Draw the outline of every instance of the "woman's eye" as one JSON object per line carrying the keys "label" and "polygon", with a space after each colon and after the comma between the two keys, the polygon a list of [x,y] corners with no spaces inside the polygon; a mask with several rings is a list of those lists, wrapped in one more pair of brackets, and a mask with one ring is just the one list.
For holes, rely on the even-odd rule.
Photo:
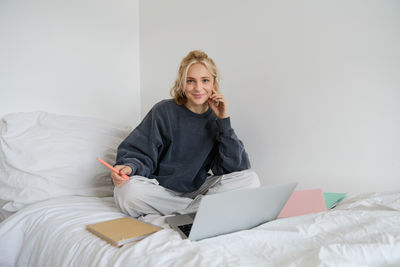
{"label": "woman's eye", "polygon": [[209,79],[203,79],[204,84],[205,83],[209,82]]}
{"label": "woman's eye", "polygon": [[192,83],[194,81],[190,79],[189,80],[188,78],[187,83]]}

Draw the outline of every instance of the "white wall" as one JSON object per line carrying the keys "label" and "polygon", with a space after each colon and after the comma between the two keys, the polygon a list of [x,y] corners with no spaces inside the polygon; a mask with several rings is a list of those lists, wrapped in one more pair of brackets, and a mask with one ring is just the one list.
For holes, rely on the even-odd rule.
{"label": "white wall", "polygon": [[[361,192],[400,189],[400,34],[400,2],[395,0],[300,1],[296,0],[237,1],[219,0],[188,1],[122,0],[113,1],[99,0],[62,1],[40,0],[1,0],[0,5],[0,116],[10,112],[41,110],[66,114],[93,116],[135,125],[155,102],[168,97],[180,60],[192,49],[202,49],[215,59],[222,73],[222,91],[227,98],[234,128],[245,144],[255,169],[265,184],[298,180],[301,188],[323,187],[325,191]],[[139,24],[140,28],[140,72],[139,67]]]}
{"label": "white wall", "polygon": [[300,181],[300,188],[312,188],[321,187],[326,191],[348,192],[352,193],[400,189],[400,1],[366,1],[362,0],[322,1],[318,0],[296,1],[236,1],[222,0],[184,1],[172,0],[168,1],[142,0],[140,4],[140,24],[142,117],[158,100],[168,97],[180,60],[192,49],[202,49],[214,58],[222,73],[222,90],[228,101],[234,127],[238,135],[244,142],[250,155],[253,165],[265,184]]}
{"label": "white wall", "polygon": [[119,0],[115,1],[99,0],[81,0],[63,1],[41,0],[1,0],[0,5],[0,116],[10,112],[41,110],[65,114],[93,116],[128,124],[136,124],[140,118],[139,61],[139,13],[137,0]]}

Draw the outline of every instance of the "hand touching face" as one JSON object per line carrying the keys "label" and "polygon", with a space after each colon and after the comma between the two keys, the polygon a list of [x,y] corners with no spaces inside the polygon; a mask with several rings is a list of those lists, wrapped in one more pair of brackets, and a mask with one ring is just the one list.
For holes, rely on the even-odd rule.
{"label": "hand touching face", "polygon": [[219,119],[227,118],[228,116],[227,108],[227,104],[224,96],[220,93],[213,89],[212,91],[212,95],[209,97],[208,102],[210,107]]}
{"label": "hand touching face", "polygon": [[228,117],[227,106],[226,100],[223,95],[215,90],[214,85],[214,77],[210,74],[208,70],[204,65],[200,63],[196,63],[191,66],[188,71],[187,76],[185,89],[185,93],[187,100],[185,104],[187,108],[196,113],[200,114],[205,112],[210,107],[219,119]]}

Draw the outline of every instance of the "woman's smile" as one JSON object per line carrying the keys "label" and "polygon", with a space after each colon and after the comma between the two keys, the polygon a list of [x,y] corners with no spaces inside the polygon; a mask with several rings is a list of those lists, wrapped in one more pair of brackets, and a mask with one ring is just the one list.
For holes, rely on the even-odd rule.
{"label": "woman's smile", "polygon": [[187,76],[185,88],[185,92],[187,100],[185,106],[195,113],[204,113],[208,108],[207,100],[211,96],[214,86],[214,79],[207,69],[203,64],[197,63],[191,66],[188,71]]}

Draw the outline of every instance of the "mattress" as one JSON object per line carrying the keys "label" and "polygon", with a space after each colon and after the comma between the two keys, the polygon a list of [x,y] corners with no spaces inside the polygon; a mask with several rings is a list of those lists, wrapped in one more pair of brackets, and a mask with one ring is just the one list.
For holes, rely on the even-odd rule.
{"label": "mattress", "polygon": [[400,192],[384,192],[354,195],[348,197],[332,210],[300,216],[279,219],[265,223],[255,228],[193,242],[188,240],[182,240],[179,234],[170,228],[165,222],[165,216],[148,215],[139,219],[160,226],[164,229],[142,240],[125,245],[120,248],[114,247],[85,230],[86,225],[106,220],[126,216],[119,211],[111,197],[94,197],[72,196],[61,197],[39,202],[25,207],[9,217],[0,224],[0,266],[205,266],[209,267],[214,266],[400,266]]}

